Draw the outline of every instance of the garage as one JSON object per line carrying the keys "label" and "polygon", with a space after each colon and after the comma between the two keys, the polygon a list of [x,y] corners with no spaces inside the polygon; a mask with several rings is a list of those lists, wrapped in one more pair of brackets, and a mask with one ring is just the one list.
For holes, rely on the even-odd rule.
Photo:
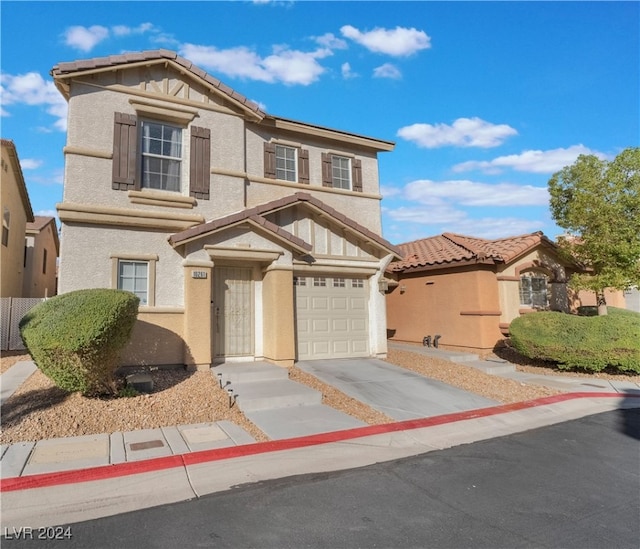
{"label": "garage", "polygon": [[369,356],[368,279],[343,276],[294,276],[294,284],[296,308],[296,324],[297,360],[336,358],[363,357]]}

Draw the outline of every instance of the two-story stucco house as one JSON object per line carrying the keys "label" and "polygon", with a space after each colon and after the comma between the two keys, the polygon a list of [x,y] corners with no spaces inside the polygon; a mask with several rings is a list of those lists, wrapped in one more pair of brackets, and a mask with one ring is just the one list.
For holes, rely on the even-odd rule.
{"label": "two-story stucco house", "polygon": [[221,361],[265,359],[286,367],[299,359],[382,356],[386,354],[386,318],[383,274],[391,260],[400,258],[399,250],[382,238],[377,153],[393,150],[391,142],[269,115],[243,96],[171,51],[157,50],[58,64],[50,72],[69,105],[63,200],[57,207],[62,225],[59,294],[91,286],[130,289],[142,299],[139,317],[124,364],[181,364],[200,369]]}

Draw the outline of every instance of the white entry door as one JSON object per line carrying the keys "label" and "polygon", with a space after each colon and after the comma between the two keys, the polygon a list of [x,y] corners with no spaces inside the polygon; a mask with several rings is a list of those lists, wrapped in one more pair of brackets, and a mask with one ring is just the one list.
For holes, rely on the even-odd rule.
{"label": "white entry door", "polygon": [[223,266],[214,268],[213,313],[214,318],[213,327],[214,356],[219,357],[249,356],[254,354],[253,340],[253,307],[252,274],[251,268]]}
{"label": "white entry door", "polygon": [[298,360],[333,358],[364,357],[369,356],[368,285],[367,279],[359,278],[325,276],[321,277],[309,277],[295,276],[294,280],[296,305],[297,355]]}

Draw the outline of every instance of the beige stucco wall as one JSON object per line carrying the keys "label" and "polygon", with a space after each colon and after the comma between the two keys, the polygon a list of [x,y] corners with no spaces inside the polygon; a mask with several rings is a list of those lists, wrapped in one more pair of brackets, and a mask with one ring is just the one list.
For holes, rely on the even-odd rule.
{"label": "beige stucco wall", "polygon": [[[57,287],[56,263],[57,259],[56,238],[53,233],[55,226],[49,224],[40,231],[33,231],[26,238],[26,265],[23,286],[23,297],[49,297],[56,295]],[[43,272],[44,254],[45,249],[47,251],[46,258],[46,272]]]}
{"label": "beige stucco wall", "polygon": [[289,268],[277,268],[275,269],[267,269],[264,274],[262,290],[263,316],[264,320],[263,327],[264,345],[263,350],[264,358],[281,366],[292,366],[295,359],[294,301],[293,296],[293,271]]}
{"label": "beige stucco wall", "polygon": [[[591,291],[582,290],[578,292],[570,291],[570,297],[572,301],[572,306],[576,311],[578,306],[596,306],[597,302],[595,292]],[[613,290],[605,290],[605,299],[608,306],[626,309],[626,299],[623,291]]]}
{"label": "beige stucco wall", "polygon": [[426,272],[401,275],[398,280],[398,285],[387,294],[387,324],[390,336],[395,340],[422,343],[424,336],[442,335],[439,343],[444,347],[451,347],[488,350],[493,348],[496,342],[501,336],[499,328],[500,308],[495,274],[490,270],[486,270],[476,267],[471,267],[465,270],[444,272],[433,274]]}
{"label": "beige stucco wall", "polygon": [[83,288],[108,288],[115,287],[111,269],[112,255],[142,255],[152,253],[157,254],[156,273],[155,306],[164,307],[183,307],[183,285],[182,258],[167,242],[168,233],[91,225],[63,224],[61,242],[61,257],[59,269],[59,294]]}
{"label": "beige stucco wall", "polygon": [[154,310],[142,307],[139,313],[130,342],[121,354],[121,366],[161,365],[180,365],[184,363],[183,353],[184,349],[183,335],[184,331],[184,310],[177,308],[173,310],[165,309]]}
{"label": "beige stucco wall", "polygon": [[8,148],[3,145],[2,150],[0,178],[1,176],[0,205],[0,221],[1,223],[6,209],[10,212],[9,238],[6,246],[0,244],[0,262],[1,266],[0,287],[0,296],[5,297],[22,297],[24,268],[25,229],[28,219],[19,189],[18,177],[9,154]]}

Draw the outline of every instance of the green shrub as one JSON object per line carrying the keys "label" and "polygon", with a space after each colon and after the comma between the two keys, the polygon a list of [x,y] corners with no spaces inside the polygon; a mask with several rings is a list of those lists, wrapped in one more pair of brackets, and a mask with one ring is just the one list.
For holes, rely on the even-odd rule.
{"label": "green shrub", "polygon": [[624,372],[640,373],[640,313],[608,307],[609,314],[602,316],[579,316],[556,312],[539,312],[522,316],[513,320],[510,326],[511,339],[515,348],[524,356],[556,362],[560,369],[578,369],[597,372],[608,368]]}
{"label": "green shrub", "polygon": [[72,292],[51,298],[30,310],[20,323],[21,336],[35,363],[43,373],[53,380],[58,387],[71,392],[80,391],[86,395],[112,394],[116,393],[115,372],[118,366],[119,353],[129,340],[138,312],[139,298],[132,293],[119,290],[101,289],[90,289]]}

